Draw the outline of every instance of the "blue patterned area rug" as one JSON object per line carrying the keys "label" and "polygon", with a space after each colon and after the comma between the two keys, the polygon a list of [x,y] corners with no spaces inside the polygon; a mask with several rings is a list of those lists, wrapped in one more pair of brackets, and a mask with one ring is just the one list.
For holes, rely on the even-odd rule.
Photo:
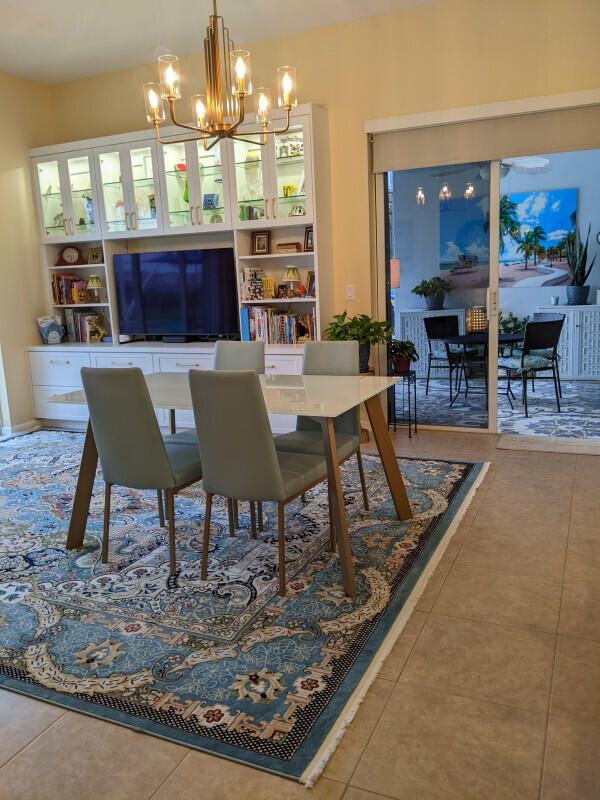
{"label": "blue patterned area rug", "polygon": [[371,512],[364,512],[355,458],[343,467],[342,478],[359,594],[352,602],[343,592],[338,561],[328,550],[329,538],[326,483],[308,492],[306,503],[291,503],[286,512],[287,597],[277,595],[276,509],[266,506],[265,528],[257,540],[250,539],[247,503],[240,506],[240,528],[235,537],[229,537],[226,505],[221,501],[214,510],[208,582],[199,580],[204,499],[201,487],[191,487],[176,498],[178,576],[173,584],[169,581],[166,530],[159,528],[155,494],[115,487],[108,565],[100,562],[104,483],[96,482],[84,545],[79,551],[65,550],[66,533],[83,441],[82,434],[42,431],[0,442],[0,686],[310,784],[321,771],[404,624],[486,470],[485,464],[431,460],[399,459],[415,517],[410,523],[396,520],[379,457],[364,456]]}

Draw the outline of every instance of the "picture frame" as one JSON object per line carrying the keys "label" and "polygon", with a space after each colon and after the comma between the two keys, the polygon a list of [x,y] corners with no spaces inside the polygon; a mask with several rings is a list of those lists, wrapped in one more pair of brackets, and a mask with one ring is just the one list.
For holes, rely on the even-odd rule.
{"label": "picture frame", "polygon": [[306,288],[307,286],[307,294],[314,296],[316,294],[315,279],[315,274],[314,270],[309,270],[307,273]]}
{"label": "picture frame", "polygon": [[254,231],[252,235],[252,255],[265,255],[270,253],[270,231]]}
{"label": "picture frame", "polygon": [[284,284],[280,284],[277,288],[277,298],[281,299],[285,299],[287,296],[287,286]]}
{"label": "picture frame", "polygon": [[104,260],[103,251],[103,247],[90,247],[88,253],[88,264],[102,264]]}
{"label": "picture frame", "polygon": [[304,252],[310,252],[314,251],[313,227],[312,225],[305,228],[304,245]]}

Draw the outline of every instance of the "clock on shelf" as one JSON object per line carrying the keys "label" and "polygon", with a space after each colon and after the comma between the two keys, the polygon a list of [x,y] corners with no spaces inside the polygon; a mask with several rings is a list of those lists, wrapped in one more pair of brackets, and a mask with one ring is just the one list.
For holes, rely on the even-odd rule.
{"label": "clock on shelf", "polygon": [[55,266],[63,266],[84,265],[88,263],[84,258],[79,248],[73,245],[67,245],[62,248]]}

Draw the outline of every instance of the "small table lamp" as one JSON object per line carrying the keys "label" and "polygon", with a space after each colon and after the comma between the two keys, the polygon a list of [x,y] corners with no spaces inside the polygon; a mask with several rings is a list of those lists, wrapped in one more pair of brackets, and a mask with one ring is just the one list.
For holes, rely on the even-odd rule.
{"label": "small table lamp", "polygon": [[474,333],[487,330],[488,326],[488,320],[485,306],[473,306],[475,307],[468,308],[466,312],[466,327],[467,333]]}
{"label": "small table lamp", "polygon": [[293,283],[300,283],[300,279],[297,267],[292,265],[287,265],[289,266],[284,267],[284,277],[283,279],[285,283],[288,283],[288,297],[293,297]]}
{"label": "small table lamp", "polygon": [[101,281],[99,276],[95,274],[91,274],[88,279],[87,286],[88,291],[94,291],[95,293],[96,302],[100,302],[97,292],[105,288]]}

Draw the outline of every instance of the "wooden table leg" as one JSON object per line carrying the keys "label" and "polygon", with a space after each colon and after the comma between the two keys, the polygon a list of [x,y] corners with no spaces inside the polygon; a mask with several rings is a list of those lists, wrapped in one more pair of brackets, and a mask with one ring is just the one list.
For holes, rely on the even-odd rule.
{"label": "wooden table leg", "polygon": [[333,514],[338,547],[339,558],[345,592],[351,597],[356,597],[356,591],[354,571],[341,484],[339,466],[335,441],[333,418],[320,418],[323,439],[328,471],[328,479],[331,489],[330,496],[333,503]]}
{"label": "wooden table leg", "polygon": [[412,513],[400,471],[382,409],[379,396],[374,396],[367,400],[365,404],[374,436],[384,469],[392,497],[399,519],[404,520],[412,519]]}
{"label": "wooden table leg", "polygon": [[175,409],[170,409],[169,412],[170,431],[171,435],[176,433],[176,428]]}
{"label": "wooden table leg", "polygon": [[98,460],[98,454],[90,421],[88,423],[80,465],[79,474],[73,504],[67,539],[67,549],[73,549],[81,547],[83,543]]}

